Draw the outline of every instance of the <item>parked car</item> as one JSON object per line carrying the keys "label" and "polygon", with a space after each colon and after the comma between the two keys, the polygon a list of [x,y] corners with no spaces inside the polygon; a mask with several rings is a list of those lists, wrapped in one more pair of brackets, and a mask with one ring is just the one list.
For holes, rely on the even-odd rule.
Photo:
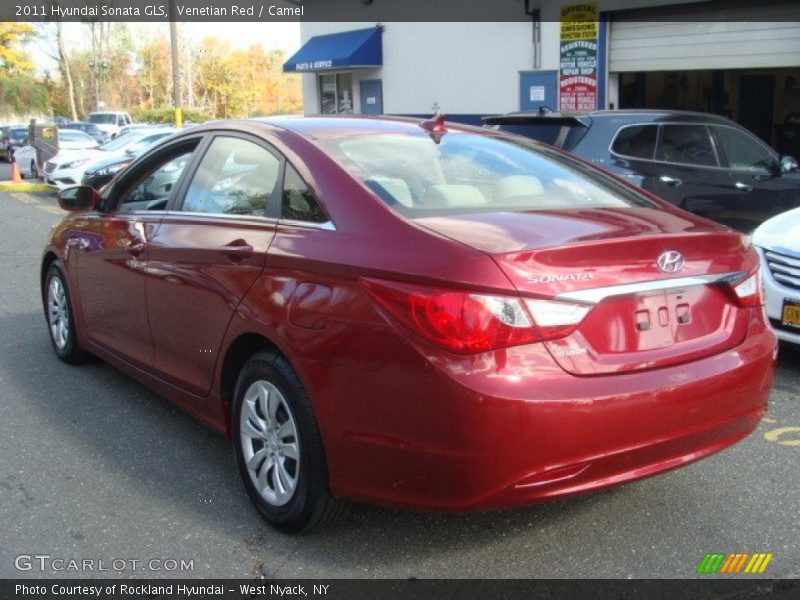
{"label": "parked car", "polygon": [[697,461],[749,435],[764,415],[772,385],[776,338],[764,318],[758,254],[745,236],[683,211],[551,147],[479,128],[449,125],[441,120],[286,117],[211,123],[180,132],[146,152],[99,193],[85,185],[59,191],[59,203],[70,213],[52,232],[41,266],[42,296],[53,350],[64,362],[79,363],[88,352],[112,363],[232,438],[239,470],[251,499],[267,521],[288,532],[309,528],[339,514],[345,498],[420,509],[486,509],[552,499],[624,483]]}
{"label": "parked car", "polygon": [[3,129],[0,141],[0,153],[2,153],[5,160],[9,161],[13,160],[16,149],[23,145],[28,133],[28,128],[23,126],[10,126]]}
{"label": "parked car", "polygon": [[794,209],[770,219],[756,229],[752,237],[753,243],[760,251],[762,262],[762,273],[766,294],[766,311],[779,339],[796,344],[800,344],[800,209]]}
{"label": "parked car", "polygon": [[82,131],[91,137],[100,144],[107,142],[110,138],[107,134],[100,130],[94,123],[88,122],[69,122],[59,127]]}
{"label": "parked car", "polygon": [[120,129],[133,122],[130,116],[127,112],[113,111],[99,111],[88,114],[86,120],[94,124],[112,139],[117,136]]}
{"label": "parked car", "polygon": [[704,113],[655,110],[616,110],[569,116],[556,113],[516,113],[485,118],[484,122],[489,127],[525,136],[557,146],[627,179],[679,207],[748,233],[770,217],[800,205],[800,176],[795,158],[781,157],[755,135],[726,118]]}
{"label": "parked car", "polygon": [[61,188],[76,184],[82,181],[85,170],[95,162],[105,160],[111,157],[129,157],[157,141],[172,134],[172,129],[161,128],[156,130],[139,130],[127,134],[121,135],[100,147],[79,152],[60,152],[46,163],[44,170],[46,182]]}
{"label": "parked car", "polygon": [[26,179],[39,179],[39,165],[38,165],[36,149],[30,145],[27,136],[23,141],[23,145],[16,149],[14,154],[17,165],[20,171],[20,175]]}
{"label": "parked car", "polygon": [[98,157],[82,165],[83,172],[81,183],[92,187],[98,190],[108,183],[113,177],[151,147],[172,134],[175,130],[171,128],[163,128],[142,137],[137,141],[125,148],[123,152],[112,153],[108,156]]}
{"label": "parked car", "polygon": [[[59,153],[55,157],[73,156],[80,151],[91,151],[98,147],[97,142],[87,135],[80,131],[59,129],[58,136]],[[22,177],[35,179],[40,177],[41,169],[38,163],[36,148],[29,144],[29,139],[26,135],[21,146],[15,150],[14,156],[19,168]]]}

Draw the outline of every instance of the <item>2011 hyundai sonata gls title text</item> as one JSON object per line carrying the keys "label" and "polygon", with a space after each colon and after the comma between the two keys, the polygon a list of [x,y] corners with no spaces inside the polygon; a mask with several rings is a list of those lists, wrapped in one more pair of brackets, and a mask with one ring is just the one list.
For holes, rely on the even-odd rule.
{"label": "2011 hyundai sonata gls title text", "polygon": [[230,437],[246,489],[265,519],[286,531],[312,527],[340,513],[346,499],[423,509],[481,509],[530,503],[611,486],[688,464],[730,445],[753,431],[764,413],[772,384],[776,339],[765,323],[757,253],[740,234],[679,210],[553,148],[500,133],[432,121],[347,118],[288,118],[207,124],[170,137],[136,161],[99,194],[84,186],[61,191],[60,204],[72,212],[55,229],[45,252],[41,272],[43,299],[54,351],[65,361],[77,363],[90,352],[123,370]]}

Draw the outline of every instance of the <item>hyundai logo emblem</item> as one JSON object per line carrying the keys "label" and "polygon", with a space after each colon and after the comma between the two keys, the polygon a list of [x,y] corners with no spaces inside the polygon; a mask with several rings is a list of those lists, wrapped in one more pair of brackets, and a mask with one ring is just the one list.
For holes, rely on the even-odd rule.
{"label": "hyundai logo emblem", "polygon": [[682,254],[676,251],[665,251],[657,258],[657,265],[660,270],[667,273],[673,273],[682,269],[684,265],[684,258]]}

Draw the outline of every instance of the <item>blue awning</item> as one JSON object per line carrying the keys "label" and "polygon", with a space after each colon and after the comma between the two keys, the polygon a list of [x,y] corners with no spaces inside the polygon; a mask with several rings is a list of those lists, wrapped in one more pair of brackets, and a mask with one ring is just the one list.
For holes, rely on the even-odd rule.
{"label": "blue awning", "polygon": [[382,29],[378,27],[315,36],[308,40],[283,66],[283,72],[313,72],[346,68],[374,68],[382,66],[382,50],[381,37]]}

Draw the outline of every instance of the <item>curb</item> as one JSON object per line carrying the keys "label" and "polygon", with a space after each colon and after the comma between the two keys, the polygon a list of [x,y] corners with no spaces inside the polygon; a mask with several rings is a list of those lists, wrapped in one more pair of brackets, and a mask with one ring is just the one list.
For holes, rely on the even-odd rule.
{"label": "curb", "polygon": [[52,192],[56,191],[54,187],[44,183],[31,183],[7,181],[0,181],[0,191],[13,192]]}

